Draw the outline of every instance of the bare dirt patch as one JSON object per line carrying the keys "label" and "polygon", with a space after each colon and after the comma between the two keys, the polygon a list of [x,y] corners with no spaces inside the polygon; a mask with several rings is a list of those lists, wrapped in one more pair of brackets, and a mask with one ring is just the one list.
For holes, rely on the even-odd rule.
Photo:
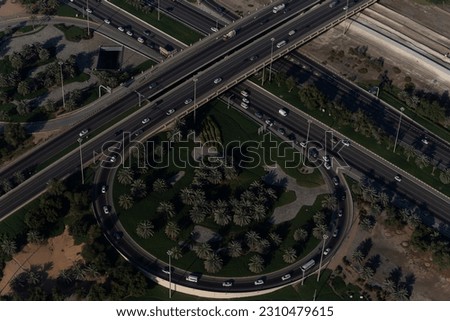
{"label": "bare dirt patch", "polygon": [[70,267],[76,262],[82,260],[81,252],[82,245],[75,245],[73,239],[69,234],[67,228],[61,235],[48,239],[47,243],[42,245],[28,244],[7,263],[3,271],[3,277],[0,281],[0,295],[5,295],[10,291],[9,282],[17,275],[29,269],[33,266],[44,266],[49,279],[56,279],[61,271]]}
{"label": "bare dirt patch", "polygon": [[22,16],[27,14],[25,8],[16,0],[7,0],[6,3],[0,6],[0,17],[8,18]]}

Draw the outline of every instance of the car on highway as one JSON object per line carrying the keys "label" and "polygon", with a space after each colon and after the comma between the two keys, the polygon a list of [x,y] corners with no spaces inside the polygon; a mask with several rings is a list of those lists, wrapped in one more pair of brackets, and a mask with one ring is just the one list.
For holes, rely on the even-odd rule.
{"label": "car on highway", "polygon": [[84,129],[79,133],[79,137],[82,137],[86,135],[89,131],[88,129]]}
{"label": "car on highway", "polygon": [[104,21],[106,24],[110,24],[111,22],[109,19],[105,18]]}
{"label": "car on highway", "polygon": [[118,241],[123,237],[123,233],[118,231],[114,231],[112,235],[113,235],[114,238]]}
{"label": "car on highway", "polygon": [[165,274],[170,275],[173,270],[173,268],[169,268],[169,266],[166,266],[162,268],[162,272]]}
{"label": "car on highway", "polygon": [[327,155],[325,155],[322,157],[325,162],[329,162],[330,161],[330,157]]}
{"label": "car on highway", "polygon": [[334,0],[336,1],[331,2],[329,6],[331,8],[335,7],[338,3],[338,0]]}
{"label": "car on highway", "polygon": [[338,209],[337,213],[338,215],[338,217],[342,217],[343,215],[343,210],[342,209]]}
{"label": "car on highway", "polygon": [[329,253],[331,249],[330,248],[326,248],[323,253],[324,256],[327,256]]}
{"label": "car on highway", "polygon": [[142,124],[147,124],[150,120],[150,118],[148,117],[142,120]]}
{"label": "car on highway", "polygon": [[254,55],[249,58],[250,61],[254,61],[258,59],[260,57],[258,55]]}
{"label": "car on highway", "polygon": [[240,93],[242,96],[247,97],[250,95],[248,91],[244,90],[243,89]]}
{"label": "car on highway", "polygon": [[427,138],[423,138],[422,140],[421,138],[421,142],[426,145],[430,144],[429,143],[428,139]]}
{"label": "car on highway", "polygon": [[257,279],[259,280],[255,280],[254,283],[255,286],[262,285],[264,284],[264,280],[262,279]]}
{"label": "car on highway", "polygon": [[87,13],[92,14],[93,11],[91,10],[93,9],[87,8],[85,9]]}
{"label": "car on highway", "polygon": [[285,40],[278,42],[276,46],[278,49],[286,45],[287,41],[286,43],[286,40]]}
{"label": "car on highway", "polygon": [[228,280],[230,281],[224,281],[222,284],[223,287],[231,287],[233,284],[233,280]]}
{"label": "car on highway", "polygon": [[211,27],[210,29],[212,30],[210,31],[217,32],[219,31],[219,29],[215,27]]}
{"label": "car on highway", "polygon": [[103,209],[104,214],[109,214],[110,213],[109,206],[105,205],[104,204]]}
{"label": "car on highway", "polygon": [[292,29],[294,30],[289,31],[288,35],[291,36],[293,36],[296,32],[296,30]]}
{"label": "car on highway", "polygon": [[249,107],[245,102],[241,102],[240,106],[245,109],[248,109]]}
{"label": "car on highway", "polygon": [[242,98],[242,102],[243,102],[247,104],[251,103],[250,102],[248,98],[244,97]]}
{"label": "car on highway", "polygon": [[142,37],[138,37],[137,40],[139,43],[144,43],[145,41]]}
{"label": "car on highway", "polygon": [[339,178],[336,176],[335,175],[332,179],[334,185],[337,186],[339,185]]}
{"label": "car on highway", "polygon": [[348,8],[348,6],[344,6],[343,9],[345,12]]}
{"label": "car on highway", "polygon": [[158,83],[157,82],[153,82],[149,85],[149,89],[153,89],[157,87],[158,85]]}
{"label": "car on highway", "polygon": [[115,156],[111,156],[108,160],[110,163],[114,163],[116,161],[116,157]]}
{"label": "car on highway", "polygon": [[274,124],[273,120],[269,119],[265,120],[265,123],[270,127],[274,125]]}
{"label": "car on highway", "polygon": [[339,230],[336,228],[333,233],[332,235],[333,237],[337,237]]}
{"label": "car on highway", "polygon": [[125,31],[124,27],[120,26],[118,28],[119,31],[124,32]]}
{"label": "car on highway", "polygon": [[302,148],[306,148],[307,146],[307,142],[305,141],[301,141],[303,142],[299,142],[301,143],[299,144]]}
{"label": "car on highway", "polygon": [[131,37],[132,35],[133,37],[133,32],[131,30],[127,30],[126,33],[127,35]]}
{"label": "car on highway", "polygon": [[190,98],[189,98],[185,100],[184,103],[186,105],[190,104],[193,100]]}
{"label": "car on highway", "polygon": [[105,194],[107,190],[107,186],[105,185],[104,184],[101,188],[101,193],[104,194]]}
{"label": "car on highway", "polygon": [[218,84],[223,80],[221,79],[223,78],[219,77],[214,80],[214,84]]}
{"label": "car on highway", "polygon": [[255,115],[258,119],[262,119],[263,118],[263,114],[261,112],[257,111],[256,113],[255,111]]}
{"label": "car on highway", "polygon": [[289,273],[284,275],[280,278],[282,279],[280,280],[285,281],[291,278],[291,274]]}
{"label": "car on highway", "polygon": [[342,144],[347,147],[350,146],[350,141],[346,139],[342,139],[344,140],[341,140]]}
{"label": "car on highway", "polygon": [[278,128],[278,133],[283,136],[285,136],[286,132],[284,128]]}
{"label": "car on highway", "polygon": [[325,161],[324,163],[324,167],[328,170],[332,169],[331,168],[331,163],[329,161]]}
{"label": "car on highway", "polygon": [[143,31],[144,35],[149,36],[150,35],[150,31],[149,30],[145,30]]}
{"label": "car on highway", "polygon": [[171,108],[173,109],[169,109],[166,113],[167,117],[168,116],[172,115],[175,111],[175,109]]}
{"label": "car on highway", "polygon": [[288,112],[286,109],[282,108],[280,109],[279,110],[279,114],[285,117],[287,116]]}
{"label": "car on highway", "polygon": [[401,182],[402,181],[402,177],[398,174],[393,178],[398,182]]}

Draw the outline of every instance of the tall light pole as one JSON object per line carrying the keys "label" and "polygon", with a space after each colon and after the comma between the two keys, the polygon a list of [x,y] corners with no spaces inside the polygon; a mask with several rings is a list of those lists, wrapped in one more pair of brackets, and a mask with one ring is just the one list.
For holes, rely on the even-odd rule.
{"label": "tall light pole", "polygon": [[196,121],[196,97],[197,99],[196,94],[196,86],[198,79],[199,78],[193,78],[194,88],[194,125]]}
{"label": "tall light pole", "polygon": [[171,263],[171,258],[172,254],[173,254],[171,250],[168,250],[167,253],[169,257],[169,299],[171,299],[172,282],[172,278],[171,276],[172,272]]}
{"label": "tall light pole", "polygon": [[83,140],[84,139],[80,137],[80,138],[77,139],[78,143],[79,141],[79,146],[80,162],[81,172],[82,184],[84,184],[84,171],[83,167],[82,150],[81,145]]}
{"label": "tall light pole", "polygon": [[269,83],[271,80],[272,67],[273,51],[273,46],[275,39],[276,38],[272,38],[270,39],[271,41],[271,56],[270,60],[269,73]]}
{"label": "tall light pole", "polygon": [[400,109],[401,112],[400,113],[398,126],[397,130],[396,137],[394,145],[393,152],[395,153],[396,148],[399,134],[399,129],[400,131],[402,117],[404,109],[402,106]]}
{"label": "tall light pole", "polygon": [[310,129],[312,121],[309,119],[307,120],[308,126],[306,140],[307,143],[309,140]]}
{"label": "tall light pole", "polygon": [[328,235],[324,234],[323,237],[323,242],[322,247],[320,260],[319,267],[318,271],[317,282],[319,282],[321,270],[323,257],[323,254],[326,240],[328,239]]}
{"label": "tall light pole", "polygon": [[62,69],[63,63],[64,62],[60,61],[58,63],[60,67],[61,84],[62,98],[63,105],[63,109],[65,109],[65,99],[64,90],[63,75],[63,71]]}

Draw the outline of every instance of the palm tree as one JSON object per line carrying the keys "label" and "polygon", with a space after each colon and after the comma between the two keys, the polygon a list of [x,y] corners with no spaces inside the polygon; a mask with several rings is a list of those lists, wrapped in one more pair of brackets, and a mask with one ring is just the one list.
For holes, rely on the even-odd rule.
{"label": "palm tree", "polygon": [[449,184],[450,182],[450,169],[446,169],[445,171],[441,171],[440,174],[439,179],[440,177],[440,179],[443,184]]}
{"label": "palm tree", "polygon": [[328,195],[326,195],[322,202],[322,207],[327,208],[333,211],[336,210],[337,206],[337,201],[336,197],[330,194]]}
{"label": "palm tree", "polygon": [[130,209],[133,205],[133,199],[131,195],[127,194],[123,194],[119,196],[119,200],[118,201],[119,206],[126,210]]}
{"label": "palm tree", "polygon": [[17,249],[15,241],[11,240],[7,238],[3,238],[3,239],[0,244],[0,249],[1,247],[2,252],[8,256],[11,256],[15,254]]}
{"label": "palm tree", "polygon": [[2,180],[1,183],[2,188],[5,193],[9,192],[12,188],[12,187],[11,183],[9,179],[6,178]]}
{"label": "palm tree", "polygon": [[428,156],[424,154],[419,154],[416,159],[415,162],[417,166],[421,169],[422,169],[430,164],[430,160]]}
{"label": "palm tree", "polygon": [[371,267],[367,266],[366,266],[362,269],[361,273],[361,277],[366,281],[367,281],[371,280],[374,276],[374,271]]}
{"label": "palm tree", "polygon": [[34,230],[29,230],[27,234],[27,242],[29,243],[36,244],[40,244],[43,242],[43,238],[38,231]]}
{"label": "palm tree", "polygon": [[270,242],[266,239],[262,238],[256,245],[255,250],[255,252],[262,253],[266,253],[266,252],[270,247]]}
{"label": "palm tree", "polygon": [[406,157],[407,157],[407,161],[409,162],[410,158],[414,156],[415,156],[416,152],[415,150],[412,146],[408,145],[404,147],[403,152]]}
{"label": "palm tree", "polygon": [[173,247],[169,250],[171,253],[171,257],[175,259],[176,260],[180,259],[182,256],[182,252],[179,246],[175,246]]}
{"label": "palm tree", "polygon": [[196,254],[198,258],[202,259],[206,259],[210,257],[213,253],[213,251],[210,245],[211,244],[204,242],[206,243],[201,243],[195,246],[194,247],[193,249]]}
{"label": "palm tree", "polygon": [[206,216],[203,208],[197,206],[193,206],[189,211],[189,215],[193,223],[198,224],[202,223],[205,220]]}
{"label": "palm tree", "polygon": [[164,192],[168,190],[168,186],[166,181],[160,177],[153,182],[153,190],[156,192],[160,193]]}
{"label": "palm tree", "polygon": [[390,295],[395,292],[396,286],[395,282],[391,279],[390,278],[386,278],[383,283],[383,288],[385,292],[389,295]]}
{"label": "palm tree", "polygon": [[140,222],[139,222],[136,228],[136,234],[140,237],[146,239],[154,235],[154,227],[153,223],[149,220],[144,220]]}
{"label": "palm tree", "polygon": [[25,177],[23,173],[20,171],[18,171],[14,173],[14,179],[16,184],[18,185],[25,181]]}
{"label": "palm tree", "polygon": [[261,222],[266,216],[267,211],[266,207],[262,204],[254,204],[253,211],[253,218],[255,221],[256,222]]}
{"label": "palm tree", "polygon": [[299,241],[304,241],[306,240],[308,236],[308,232],[304,229],[303,228],[299,228],[295,230],[294,233],[293,238],[294,236],[294,240]]}
{"label": "palm tree", "polygon": [[378,194],[375,188],[371,185],[368,185],[363,187],[363,197],[364,201],[368,202],[373,203],[376,198],[377,198]]}
{"label": "palm tree", "polygon": [[381,205],[385,208],[389,203],[389,196],[384,192],[380,192],[378,196],[378,199]]}
{"label": "palm tree", "polygon": [[364,256],[362,252],[359,250],[355,250],[352,254],[352,259],[355,263],[359,264],[363,264],[362,263],[364,259]]}
{"label": "palm tree", "polygon": [[72,283],[73,279],[73,274],[71,269],[64,269],[62,270],[61,270],[58,276],[58,279],[63,281],[67,284],[68,284]]}
{"label": "palm tree", "polygon": [[407,289],[403,287],[399,287],[401,288],[398,288],[393,292],[391,297],[398,301],[405,301],[409,299],[409,294]]}
{"label": "palm tree", "polygon": [[261,239],[260,235],[256,232],[251,230],[246,233],[245,236],[247,243],[247,244],[251,251],[255,251],[255,250],[258,246]]}
{"label": "palm tree", "polygon": [[264,267],[264,260],[261,255],[255,254],[257,255],[254,255],[250,258],[248,266],[250,271],[254,273],[259,273],[263,271]]}
{"label": "palm tree", "polygon": [[287,249],[286,249],[282,252],[284,253],[282,257],[284,262],[289,263],[289,264],[292,263],[296,262],[297,256],[295,249],[291,248]]}
{"label": "palm tree", "polygon": [[133,181],[131,185],[131,194],[136,197],[142,198],[146,196],[147,195],[147,191],[145,182],[141,179],[137,179]]}
{"label": "palm tree", "polygon": [[166,214],[167,218],[169,219],[174,217],[175,215],[175,209],[173,203],[172,203],[168,201],[162,201],[159,204],[158,208],[157,206],[157,212]]}
{"label": "palm tree", "polygon": [[282,239],[281,237],[278,233],[274,232],[270,232],[269,235],[269,237],[274,245],[277,246],[278,246],[282,243]]}
{"label": "palm tree", "polygon": [[411,214],[410,210],[406,208],[402,208],[399,213],[402,218],[403,221],[408,222],[409,218]]}
{"label": "palm tree", "polygon": [[313,216],[313,220],[315,224],[324,224],[325,220],[325,214],[321,211],[317,211]]}
{"label": "palm tree", "polygon": [[128,185],[132,183],[133,181],[133,177],[134,175],[132,170],[130,169],[132,168],[122,168],[118,171],[117,178],[119,182],[120,183],[124,185]]}
{"label": "palm tree", "polygon": [[229,214],[229,210],[227,202],[222,200],[219,200],[211,205],[211,213],[215,223],[221,226],[223,226],[228,225],[231,221],[231,215]]}
{"label": "palm tree", "polygon": [[251,220],[251,217],[246,213],[242,211],[238,211],[240,212],[234,214],[233,217],[233,222],[237,225],[242,227],[247,225],[250,224]]}
{"label": "palm tree", "polygon": [[172,240],[176,240],[181,231],[181,230],[175,222],[171,221],[169,221],[166,226],[165,229],[165,233],[168,237],[168,238]]}
{"label": "palm tree", "polygon": [[322,240],[324,235],[327,233],[327,226],[323,224],[317,224],[313,229],[313,233],[312,233],[314,237],[320,240]]}
{"label": "palm tree", "polygon": [[26,274],[27,283],[31,285],[35,285],[39,284],[40,280],[40,275],[34,271],[30,270],[28,270],[27,269]]}
{"label": "palm tree", "polygon": [[290,92],[294,89],[296,85],[296,81],[295,81],[294,77],[290,76],[286,79],[286,84],[288,88],[288,92]]}
{"label": "palm tree", "polygon": [[213,274],[218,272],[222,269],[223,265],[223,260],[216,254],[214,253],[208,257],[204,262],[204,266],[206,271],[209,273],[213,273]]}
{"label": "palm tree", "polygon": [[229,256],[235,258],[241,256],[243,251],[242,252],[242,247],[241,243],[235,240],[234,240],[229,243],[227,248]]}
{"label": "palm tree", "polygon": [[95,278],[99,277],[100,273],[98,271],[97,267],[93,264],[89,264],[85,266],[84,269],[83,269],[87,277]]}

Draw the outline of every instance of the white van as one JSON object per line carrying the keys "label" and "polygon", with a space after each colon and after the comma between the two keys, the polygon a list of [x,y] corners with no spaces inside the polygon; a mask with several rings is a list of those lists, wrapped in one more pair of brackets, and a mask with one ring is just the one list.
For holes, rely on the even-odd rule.
{"label": "white van", "polygon": [[287,110],[286,110],[282,108],[280,109],[279,110],[279,114],[281,114],[283,116],[287,116]]}
{"label": "white van", "polygon": [[286,46],[286,41],[284,40],[282,41],[278,43],[277,42],[277,46],[276,44],[277,48],[280,48],[284,46],[285,44]]}
{"label": "white van", "polygon": [[197,283],[198,281],[198,276],[192,275],[193,274],[189,275],[186,278],[187,281]]}

